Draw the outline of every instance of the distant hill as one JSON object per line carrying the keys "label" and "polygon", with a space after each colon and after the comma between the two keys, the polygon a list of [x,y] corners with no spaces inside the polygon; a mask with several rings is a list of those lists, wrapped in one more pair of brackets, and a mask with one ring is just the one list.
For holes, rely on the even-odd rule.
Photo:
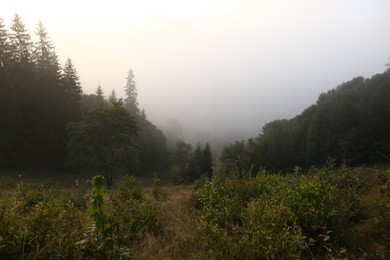
{"label": "distant hill", "polygon": [[357,77],[336,87],[326,93],[322,93],[315,104],[309,107],[299,115],[289,120],[275,120],[266,124],[259,135],[244,142],[237,142],[225,147],[221,160],[225,167],[234,167],[244,170],[258,170],[261,166],[271,170],[278,170],[287,171],[292,169],[296,166],[307,168],[311,166],[324,164],[329,158],[333,158],[337,164],[345,163],[352,166],[367,164],[373,164],[390,160],[390,68],[385,71],[370,78]]}

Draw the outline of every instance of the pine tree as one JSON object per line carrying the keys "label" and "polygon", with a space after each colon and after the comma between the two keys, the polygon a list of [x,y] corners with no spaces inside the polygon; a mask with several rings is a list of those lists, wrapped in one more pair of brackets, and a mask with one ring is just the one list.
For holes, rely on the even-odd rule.
{"label": "pine tree", "polygon": [[46,29],[41,21],[37,23],[36,34],[38,36],[38,40],[34,46],[34,52],[33,54],[35,63],[38,71],[44,71],[54,76],[58,79],[60,74],[60,66],[58,61],[58,57],[51,42]]}
{"label": "pine tree", "polygon": [[67,121],[71,121],[79,118],[81,111],[80,105],[82,98],[82,91],[80,82],[78,74],[70,58],[68,58],[63,69],[61,77],[61,81],[62,89],[64,93],[64,104]]}
{"label": "pine tree", "polygon": [[80,83],[78,74],[73,64],[72,59],[68,58],[63,69],[62,78],[62,83],[66,94],[70,97],[74,98],[75,100],[79,100],[81,97],[82,92],[81,85]]}
{"label": "pine tree", "polygon": [[8,38],[8,33],[5,27],[4,21],[1,17],[0,20],[0,70],[6,69],[5,68],[9,62],[10,56],[10,44]]}
{"label": "pine tree", "polygon": [[27,31],[24,24],[21,19],[21,17],[17,14],[15,14],[11,26],[10,41],[12,53],[12,59],[14,63],[21,64],[30,64],[32,61],[32,47],[31,36]]}
{"label": "pine tree", "polygon": [[0,169],[9,166],[14,163],[14,154],[15,140],[19,139],[16,134],[15,127],[19,122],[16,118],[16,113],[17,109],[14,94],[14,89],[10,75],[7,70],[10,60],[10,47],[8,39],[8,34],[2,19],[0,17],[0,105],[1,103],[0,116],[1,120],[0,125]]}
{"label": "pine tree", "polygon": [[100,98],[103,102],[104,98],[104,93],[100,84],[99,82],[98,85],[98,86],[95,92],[95,93],[99,99]]}
{"label": "pine tree", "polygon": [[118,101],[117,97],[116,96],[115,90],[112,90],[111,93],[108,98],[109,103],[112,104]]}
{"label": "pine tree", "polygon": [[137,94],[136,84],[134,80],[134,74],[132,70],[130,69],[126,78],[127,82],[125,88],[125,94],[126,96],[124,102],[126,110],[132,114],[133,115],[138,115],[140,111],[138,107],[138,103],[137,99],[138,93]]}

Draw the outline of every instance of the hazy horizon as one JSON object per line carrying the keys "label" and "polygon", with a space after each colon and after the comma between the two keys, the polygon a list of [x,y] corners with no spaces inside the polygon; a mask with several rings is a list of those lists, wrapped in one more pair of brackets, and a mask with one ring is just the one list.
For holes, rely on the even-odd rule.
{"label": "hazy horizon", "polygon": [[183,129],[183,139],[188,140],[212,137],[223,139],[236,138],[240,139],[257,135],[264,124],[275,119],[290,118],[300,113],[307,107],[315,103],[319,94],[357,76],[369,77],[384,70],[390,56],[390,2],[385,0],[371,1],[304,0],[292,1],[172,1],[70,1],[64,2],[15,0],[0,4],[0,15],[9,29],[15,11],[19,14],[32,36],[37,22],[41,20],[47,28],[62,65],[69,56],[74,63],[79,74],[84,93],[93,93],[100,82],[106,96],[114,89],[119,97],[123,97],[126,73],[130,68],[135,72],[140,107],[145,109],[148,119],[164,130],[169,127],[169,122],[178,121]]}

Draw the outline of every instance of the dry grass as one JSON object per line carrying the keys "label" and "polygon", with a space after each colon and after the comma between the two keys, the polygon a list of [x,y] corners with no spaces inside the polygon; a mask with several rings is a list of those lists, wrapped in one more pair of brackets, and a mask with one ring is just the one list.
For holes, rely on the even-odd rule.
{"label": "dry grass", "polygon": [[197,259],[201,258],[201,243],[197,237],[196,228],[196,218],[190,203],[192,191],[192,186],[165,186],[163,188],[166,194],[166,199],[162,201],[158,201],[153,198],[152,190],[149,188],[144,191],[146,196],[149,201],[153,201],[158,208],[159,216],[158,224],[162,230],[160,234],[148,234],[139,244],[135,244],[131,251],[134,258],[139,259]]}

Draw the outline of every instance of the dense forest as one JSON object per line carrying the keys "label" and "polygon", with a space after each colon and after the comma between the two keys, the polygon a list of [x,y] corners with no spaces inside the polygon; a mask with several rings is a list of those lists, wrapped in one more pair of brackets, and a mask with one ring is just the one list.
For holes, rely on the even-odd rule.
{"label": "dense forest", "polygon": [[262,167],[275,171],[292,171],[294,167],[308,168],[322,165],[330,158],[334,159],[338,165],[345,164],[353,166],[368,165],[384,162],[389,162],[390,158],[390,69],[387,70],[368,79],[358,77],[340,85],[326,93],[322,93],[315,104],[308,108],[299,115],[291,119],[276,120],[266,124],[259,135],[246,141],[238,141],[225,147],[220,159],[224,167],[231,169],[236,168],[240,170],[257,172]]}
{"label": "dense forest", "polygon": [[[164,134],[152,123],[147,119],[145,111],[139,109],[136,85],[133,71],[129,69],[124,86],[125,99],[117,98],[114,91],[106,98],[99,83],[95,94],[83,94],[78,74],[72,61],[69,57],[63,66],[59,63],[57,54],[46,29],[41,22],[37,24],[34,41],[25,26],[20,16],[16,14],[8,31],[3,20],[0,20],[0,101],[2,105],[0,112],[0,169],[34,169],[63,171],[68,170],[86,170],[98,172],[111,176],[116,172],[139,174],[166,170],[170,167],[179,174],[182,180],[192,181],[204,174],[210,175],[212,167],[210,146],[193,148],[190,144],[180,141],[168,150]],[[320,95],[317,102],[297,116],[291,119],[276,120],[266,124],[259,135],[246,141],[237,141],[225,147],[220,157],[220,162],[224,168],[256,172],[263,167],[275,171],[290,171],[295,167],[307,168],[324,164],[329,157],[335,159],[337,164],[345,163],[354,166],[365,164],[370,165],[389,160],[390,148],[390,104],[390,69],[369,79],[358,77]]]}
{"label": "dense forest", "polygon": [[223,150],[218,163],[213,162],[212,149],[209,143],[192,145],[181,139],[169,148],[163,132],[147,119],[146,112],[139,108],[134,72],[129,68],[124,84],[125,98],[118,98],[114,90],[107,96],[99,83],[94,94],[83,93],[78,73],[70,58],[61,66],[47,31],[40,21],[36,27],[34,41],[17,13],[8,29],[0,18],[0,258],[9,259],[132,259],[336,259],[353,258],[385,259],[390,257],[390,172],[388,166],[390,159],[390,68],[368,79],[358,77],[320,95],[317,102],[292,119],[275,120],[265,125],[257,137],[229,144]]}
{"label": "dense forest", "polygon": [[[41,22],[37,24],[33,41],[20,16],[16,14],[8,32],[2,19],[0,22],[0,89],[1,93],[0,164],[0,169],[22,169],[61,170],[78,169],[83,170],[81,166],[90,170],[114,170],[112,166],[119,163],[130,173],[134,173],[165,170],[168,166],[168,151],[164,136],[161,131],[146,118],[146,113],[138,108],[136,87],[132,70],[128,72],[125,88],[126,96],[124,100],[116,98],[114,91],[108,98],[104,97],[101,85],[97,87],[96,94],[83,94],[78,74],[70,58],[61,66],[47,31]],[[99,166],[100,161],[99,155],[116,154],[106,160],[111,166]],[[89,149],[91,144],[96,145],[93,150]]]}

